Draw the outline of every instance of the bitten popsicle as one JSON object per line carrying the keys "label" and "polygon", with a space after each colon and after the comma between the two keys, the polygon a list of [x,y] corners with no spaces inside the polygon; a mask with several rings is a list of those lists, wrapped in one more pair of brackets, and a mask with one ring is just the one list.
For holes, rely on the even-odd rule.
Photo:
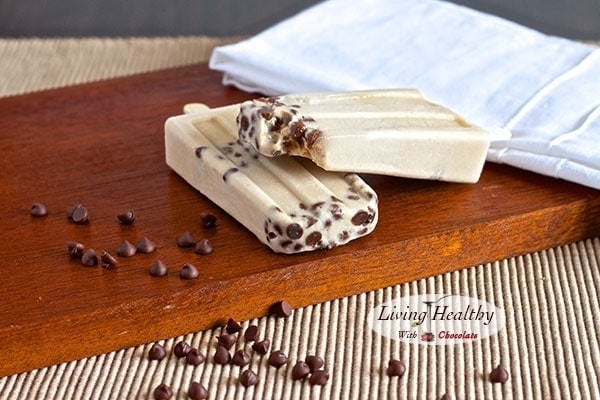
{"label": "bitten popsicle", "polygon": [[357,174],[325,171],[307,160],[297,160],[291,157],[273,159],[262,156],[250,145],[238,139],[235,119],[240,106],[238,105],[209,109],[202,105],[187,105],[184,109],[191,114],[170,117],[165,124],[166,163],[190,184],[235,218],[275,252],[290,253],[332,248],[370,233],[378,221],[377,195]]}
{"label": "bitten popsicle", "polygon": [[410,89],[396,90],[378,90],[337,93],[296,94],[270,98],[260,98],[242,103],[237,119],[239,138],[253,145],[261,154],[271,157],[287,154],[307,157],[326,170],[381,174],[414,178],[462,182],[475,182],[479,179],[490,143],[490,133],[470,124],[458,115],[445,107],[427,101],[417,90]]}

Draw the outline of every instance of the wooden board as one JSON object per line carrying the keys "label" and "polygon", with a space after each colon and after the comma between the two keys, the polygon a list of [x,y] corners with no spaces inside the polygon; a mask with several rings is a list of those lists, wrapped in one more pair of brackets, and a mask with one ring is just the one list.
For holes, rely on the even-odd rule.
{"label": "wooden board", "polygon": [[[2,274],[0,297],[1,376],[208,328],[224,322],[229,316],[241,320],[266,314],[271,303],[286,298],[295,308],[547,248],[600,234],[600,191],[488,162],[479,184],[457,184],[386,177],[364,176],[380,197],[380,223],[372,235],[332,250],[288,256],[272,253],[239,224],[179,178],[164,162],[163,123],[167,117],[181,113],[183,104],[199,101],[214,107],[242,101],[254,95],[221,86],[219,74],[209,71],[204,64],[0,100],[0,258]],[[123,240],[135,242],[146,235],[159,245],[155,253],[120,260],[116,270],[85,267],[68,257],[66,243],[74,239],[93,249],[114,251]],[[176,247],[175,238],[186,229],[213,242],[215,252],[207,257]],[[81,226],[68,222],[65,210],[78,201],[89,209],[91,223]],[[186,282],[178,277],[178,269],[187,261],[200,267],[200,278]],[[199,225],[199,212],[213,212],[219,219],[216,231],[204,231]],[[168,277],[152,278],[147,271],[156,258],[170,267]],[[28,215],[31,202],[45,202],[51,214],[38,220]],[[138,213],[134,226],[119,225],[115,215],[131,207]]]}

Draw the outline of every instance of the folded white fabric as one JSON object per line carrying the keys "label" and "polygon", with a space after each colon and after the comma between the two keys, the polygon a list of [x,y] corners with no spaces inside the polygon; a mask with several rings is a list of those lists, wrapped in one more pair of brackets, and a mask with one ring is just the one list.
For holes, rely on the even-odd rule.
{"label": "folded white fabric", "polygon": [[600,189],[600,48],[544,34],[503,19],[450,3],[436,0],[363,0],[357,1],[329,0],[311,8],[245,41],[214,49],[209,66],[224,73],[223,82],[249,91],[272,95],[288,93],[393,88],[417,88],[428,99],[453,109],[473,123],[485,128],[501,127],[511,129],[512,139],[492,143],[488,159]]}

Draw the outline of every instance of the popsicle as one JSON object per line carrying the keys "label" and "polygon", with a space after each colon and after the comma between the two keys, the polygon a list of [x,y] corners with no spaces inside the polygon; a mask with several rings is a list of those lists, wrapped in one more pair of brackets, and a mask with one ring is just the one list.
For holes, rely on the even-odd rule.
{"label": "popsicle", "polygon": [[416,90],[410,89],[394,90],[378,90],[337,93],[296,94],[270,98],[260,98],[242,103],[237,119],[239,138],[253,145],[261,154],[268,156],[293,155],[307,157],[326,170],[371,173],[415,178],[462,182],[475,182],[479,179],[490,143],[490,134],[466,121],[454,112],[440,105],[428,101]]}
{"label": "popsicle", "polygon": [[238,139],[236,119],[240,104],[212,109],[202,105],[194,104],[184,107],[187,114],[170,117],[165,124],[166,163],[193,187],[198,190],[232,216],[275,252],[290,253],[332,248],[368,234],[374,229],[378,219],[377,195],[357,174],[325,171],[307,160],[288,157],[274,159],[262,156],[249,144]]}

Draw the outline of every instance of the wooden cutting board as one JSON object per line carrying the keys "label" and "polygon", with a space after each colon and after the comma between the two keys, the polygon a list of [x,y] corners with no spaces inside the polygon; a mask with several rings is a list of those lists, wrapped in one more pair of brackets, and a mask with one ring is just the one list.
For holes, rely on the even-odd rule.
{"label": "wooden cutting board", "polygon": [[[333,250],[294,255],[275,255],[233,219],[179,178],[164,162],[163,125],[167,117],[181,113],[184,103],[201,102],[213,107],[239,102],[255,95],[221,86],[219,73],[209,71],[205,64],[186,67],[0,100],[0,265],[2,273],[0,292],[0,335],[4,349],[0,353],[0,376],[7,375],[213,327],[232,317],[240,321],[267,314],[269,306],[282,298],[299,307],[556,246],[600,234],[600,191],[497,164],[488,163],[478,184],[458,184],[375,176],[364,176],[380,198],[380,222],[373,234]],[[120,260],[115,270],[87,267],[69,258],[66,245],[70,240],[113,253],[124,239],[134,243],[146,236],[157,243],[157,251]],[[216,250],[207,257],[176,247],[176,237],[187,229],[198,239],[208,237]],[[82,203],[89,209],[90,223],[77,226],[67,219],[66,210],[74,203]],[[188,261],[200,268],[200,278],[188,281],[179,279],[178,270]],[[147,271],[156,258],[169,265],[169,276],[153,279]],[[219,217],[216,230],[202,230],[198,213],[207,211]],[[28,214],[31,203],[45,202],[51,214],[39,220]],[[123,226],[115,215],[131,207],[138,215],[133,226]]]}

